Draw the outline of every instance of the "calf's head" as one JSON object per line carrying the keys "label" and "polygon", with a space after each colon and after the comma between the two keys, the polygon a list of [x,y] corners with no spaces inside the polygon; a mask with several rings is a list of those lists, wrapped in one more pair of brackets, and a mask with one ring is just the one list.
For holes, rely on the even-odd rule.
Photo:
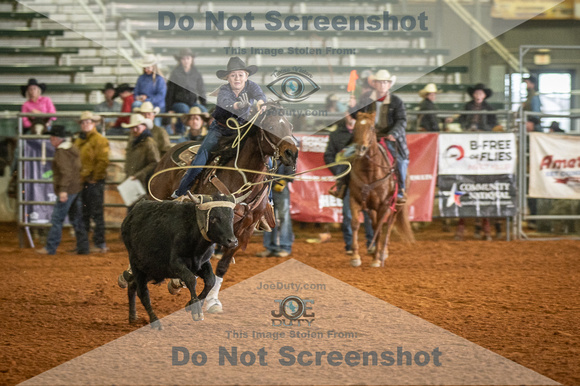
{"label": "calf's head", "polygon": [[234,209],[236,204],[234,196],[226,196],[222,194],[218,194],[213,196],[197,194],[193,196],[190,192],[190,198],[196,205],[196,216],[197,224],[203,237],[208,241],[222,245],[227,248],[234,248],[238,246],[238,241],[234,234],[233,225]]}

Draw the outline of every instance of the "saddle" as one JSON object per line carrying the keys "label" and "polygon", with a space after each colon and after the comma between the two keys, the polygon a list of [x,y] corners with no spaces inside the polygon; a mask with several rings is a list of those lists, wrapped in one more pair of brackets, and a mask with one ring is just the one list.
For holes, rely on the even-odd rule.
{"label": "saddle", "polygon": [[190,165],[194,158],[201,144],[199,143],[192,145],[188,142],[181,145],[176,145],[177,150],[173,152],[171,158],[175,165],[179,166],[183,166]]}

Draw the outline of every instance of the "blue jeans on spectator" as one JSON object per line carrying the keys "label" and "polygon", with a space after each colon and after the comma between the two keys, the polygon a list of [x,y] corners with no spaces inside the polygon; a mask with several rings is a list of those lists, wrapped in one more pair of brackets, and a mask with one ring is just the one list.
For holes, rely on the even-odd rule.
{"label": "blue jeans on spectator", "polygon": [[[175,103],[171,106],[171,110],[179,114],[185,114],[189,112],[190,108],[190,106],[184,103],[180,102],[176,103]],[[181,119],[182,118],[178,118],[175,127],[175,133],[173,134],[179,135],[183,135],[185,132],[185,126]]]}
{"label": "blue jeans on spectator", "polygon": [[104,208],[104,192],[105,180],[100,180],[93,184],[86,182],[83,185],[82,195],[83,211],[83,221],[87,235],[90,231],[91,218],[94,221],[95,225],[93,236],[94,245],[98,248],[106,248],[105,235]]}
{"label": "blue jeans on spectator", "polygon": [[[194,166],[205,166],[211,152],[217,149],[220,138],[225,135],[229,136],[235,134],[235,131],[226,128],[222,128],[218,125],[217,121],[213,121],[208,130],[208,132],[201,145],[196,156],[191,165]],[[201,168],[190,168],[181,181],[176,193],[177,196],[181,196],[187,193],[193,184],[196,178],[203,169]]]}
{"label": "blue jeans on spectator", "polygon": [[61,241],[63,224],[68,213],[69,219],[74,228],[77,245],[77,253],[82,254],[89,254],[89,244],[87,234],[82,222],[82,200],[80,194],[69,194],[66,202],[57,201],[52,213],[51,220],[52,225],[48,233],[47,240],[46,249],[50,255],[54,255]]}
{"label": "blue jeans on spectator", "polygon": [[[342,215],[343,213],[343,220],[341,228],[343,233],[343,238],[345,242],[345,250],[347,251],[352,250],[353,235],[351,222],[352,220],[352,214],[350,206],[350,189],[347,188],[345,196],[343,200]],[[370,247],[374,234],[371,220],[367,212],[363,211],[365,235],[367,248]]]}
{"label": "blue jeans on spectator", "polygon": [[409,160],[404,157],[398,150],[397,152],[396,146],[394,141],[386,141],[388,149],[395,158],[396,160],[396,164],[398,175],[398,192],[397,197],[402,198],[403,196],[403,190],[407,188],[405,185]]}
{"label": "blue jeans on spectator", "polygon": [[272,252],[278,252],[283,251],[291,253],[294,237],[290,213],[290,193],[287,185],[282,192],[271,191],[274,205],[274,211],[277,224],[272,230],[272,232],[264,232],[263,239],[263,244],[266,249]]}

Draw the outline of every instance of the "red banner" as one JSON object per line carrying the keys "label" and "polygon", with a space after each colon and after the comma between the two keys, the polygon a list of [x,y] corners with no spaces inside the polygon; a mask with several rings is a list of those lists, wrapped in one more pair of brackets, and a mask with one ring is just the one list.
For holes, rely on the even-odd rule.
{"label": "red banner", "polygon": [[[408,190],[409,196],[409,212],[411,221],[431,221],[434,193],[437,178],[437,143],[438,135],[434,133],[407,135],[408,146],[411,154],[410,159],[409,173],[410,185]],[[296,181],[290,185],[291,199],[291,215],[293,220],[305,222],[336,223],[342,222],[342,201],[328,194],[328,190],[335,184],[331,173],[327,168],[301,176],[308,181]],[[324,165],[323,155],[328,141],[328,135],[295,135],[300,141],[300,149],[297,166],[297,173]],[[320,177],[324,181],[319,181]]]}
{"label": "red banner", "polygon": [[410,153],[410,161],[408,173],[410,184],[408,188],[409,220],[420,222],[432,220],[433,205],[435,189],[437,180],[438,140],[438,133],[419,133],[407,135],[407,141]]}

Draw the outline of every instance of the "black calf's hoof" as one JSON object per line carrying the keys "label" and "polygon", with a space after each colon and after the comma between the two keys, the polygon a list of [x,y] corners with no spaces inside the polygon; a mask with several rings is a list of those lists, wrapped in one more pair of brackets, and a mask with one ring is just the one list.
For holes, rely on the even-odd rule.
{"label": "black calf's hoof", "polygon": [[192,318],[195,321],[200,321],[204,320],[204,317],[202,309],[202,302],[198,300],[197,300],[192,303],[193,302],[189,302],[186,307],[186,311],[191,312]]}

